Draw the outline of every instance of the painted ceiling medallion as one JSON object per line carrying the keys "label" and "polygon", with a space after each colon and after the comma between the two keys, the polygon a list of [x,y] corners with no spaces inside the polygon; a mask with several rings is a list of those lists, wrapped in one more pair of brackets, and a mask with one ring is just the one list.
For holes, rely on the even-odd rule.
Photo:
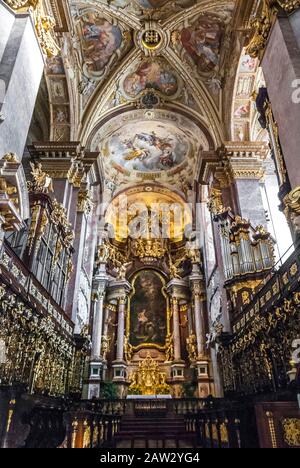
{"label": "painted ceiling medallion", "polygon": [[163,30],[157,22],[153,21],[148,21],[142,26],[141,30],[137,32],[135,38],[137,46],[143,51],[146,56],[152,56],[159,55],[167,46],[169,42],[169,33]]}
{"label": "painted ceiling medallion", "polygon": [[154,30],[147,30],[143,35],[142,39],[142,43],[145,48],[150,50],[154,50],[158,48],[160,46],[162,39],[158,31]]}

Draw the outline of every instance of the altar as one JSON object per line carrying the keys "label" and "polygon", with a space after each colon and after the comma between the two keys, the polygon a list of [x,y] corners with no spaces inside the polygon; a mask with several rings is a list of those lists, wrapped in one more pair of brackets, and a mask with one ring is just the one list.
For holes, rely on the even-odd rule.
{"label": "altar", "polygon": [[159,365],[151,356],[150,351],[144,360],[139,362],[138,369],[131,374],[130,381],[131,382],[128,393],[128,399],[137,399],[142,400],[143,398],[148,400],[151,399],[165,399],[172,398],[170,386],[166,382],[166,374],[160,370]]}

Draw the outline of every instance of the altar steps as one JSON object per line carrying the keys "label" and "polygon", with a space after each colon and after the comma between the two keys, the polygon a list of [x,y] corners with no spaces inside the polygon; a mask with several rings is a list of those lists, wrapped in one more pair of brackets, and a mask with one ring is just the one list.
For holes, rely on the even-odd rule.
{"label": "altar steps", "polygon": [[164,448],[175,448],[198,448],[195,434],[187,432],[185,426],[185,422],[183,417],[179,416],[175,418],[155,418],[151,417],[139,418],[133,418],[125,417],[122,422],[119,433],[115,437],[113,443],[115,448],[121,449],[122,448]]}

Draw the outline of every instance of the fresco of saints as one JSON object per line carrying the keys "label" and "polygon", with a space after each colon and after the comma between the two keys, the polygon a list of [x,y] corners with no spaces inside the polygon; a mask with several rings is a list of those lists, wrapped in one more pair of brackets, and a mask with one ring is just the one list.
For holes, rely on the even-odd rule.
{"label": "fresco of saints", "polygon": [[82,25],[83,43],[83,47],[85,59],[85,63],[88,65],[88,70],[91,72],[97,72],[102,70],[106,66],[116,50],[121,46],[122,38],[121,32],[118,27],[113,25],[104,19],[94,19],[91,14]]}
{"label": "fresco of saints", "polygon": [[173,95],[177,92],[178,88],[177,78],[168,65],[163,63],[147,60],[140,65],[137,69],[124,80],[124,89],[125,93],[132,97],[137,97],[143,90],[151,88],[157,90],[169,96]]}
{"label": "fresco of saints", "polygon": [[201,20],[196,26],[189,28],[183,30],[181,39],[184,47],[195,62],[201,72],[209,72],[215,69],[219,62],[220,45],[222,34],[222,29],[220,23],[212,20]]}

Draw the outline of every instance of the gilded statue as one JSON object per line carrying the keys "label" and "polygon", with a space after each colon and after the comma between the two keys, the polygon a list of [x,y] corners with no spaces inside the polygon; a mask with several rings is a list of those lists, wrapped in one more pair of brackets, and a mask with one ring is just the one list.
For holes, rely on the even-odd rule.
{"label": "gilded statue", "polygon": [[117,280],[123,281],[126,280],[126,273],[128,268],[131,264],[131,262],[128,262],[124,264],[119,264],[119,266],[117,268]]}
{"label": "gilded statue", "polygon": [[31,169],[32,169],[31,174],[33,178],[33,180],[32,184],[30,184],[29,188],[38,193],[43,193],[47,194],[53,192],[53,182],[51,177],[42,170],[42,164],[38,162],[35,166],[33,163],[30,163]]}
{"label": "gilded statue", "polygon": [[187,349],[189,357],[190,362],[195,362],[197,359],[197,340],[195,334],[191,334],[186,340],[187,345]]}
{"label": "gilded statue", "polygon": [[109,253],[110,253],[109,249],[106,243],[102,243],[102,244],[98,246],[98,263],[106,263],[109,257]]}
{"label": "gilded statue", "polygon": [[180,269],[180,265],[183,261],[183,258],[178,259],[173,261],[171,254],[170,253],[168,254],[169,258],[169,270],[171,279],[181,279],[181,277],[179,273]]}
{"label": "gilded statue", "polygon": [[201,264],[201,257],[200,250],[198,249],[187,249],[187,258],[191,260],[192,264]]}
{"label": "gilded statue", "polygon": [[207,203],[208,208],[212,215],[217,216],[225,212],[230,210],[230,208],[225,208],[223,204],[222,197],[222,193],[220,189],[216,188],[211,188],[210,195],[209,199]]}
{"label": "gilded statue", "polygon": [[173,340],[173,336],[169,334],[166,338],[165,352],[166,356],[166,362],[172,362],[174,359],[174,353]]}
{"label": "gilded statue", "polygon": [[132,360],[133,352],[133,348],[129,341],[129,338],[126,334],[124,337],[124,353],[126,362],[128,363]]}
{"label": "gilded statue", "polygon": [[170,393],[170,388],[166,381],[166,377],[165,373],[160,371],[159,364],[151,356],[150,351],[144,360],[139,362],[139,366],[137,370],[132,373],[130,377],[130,381],[129,394],[154,395],[161,395]]}
{"label": "gilded statue", "polygon": [[159,239],[136,239],[133,245],[133,251],[134,255],[140,258],[152,257],[153,258],[161,258],[165,254],[166,250],[162,243],[163,242]]}

